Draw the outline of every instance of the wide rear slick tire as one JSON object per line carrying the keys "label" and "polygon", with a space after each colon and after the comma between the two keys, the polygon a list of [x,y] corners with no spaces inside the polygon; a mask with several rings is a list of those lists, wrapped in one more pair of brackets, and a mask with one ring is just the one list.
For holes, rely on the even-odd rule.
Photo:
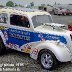
{"label": "wide rear slick tire", "polygon": [[40,63],[43,68],[48,70],[52,70],[56,68],[58,64],[58,62],[55,56],[50,50],[46,49],[42,50],[41,50],[38,56],[39,63]]}

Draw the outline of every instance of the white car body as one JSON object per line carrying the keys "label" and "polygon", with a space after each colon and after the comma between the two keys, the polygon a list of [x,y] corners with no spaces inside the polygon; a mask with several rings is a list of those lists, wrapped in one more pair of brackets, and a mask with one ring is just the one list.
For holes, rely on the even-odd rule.
{"label": "white car body", "polygon": [[[33,16],[38,15],[49,15],[51,18],[51,15],[49,13],[45,12],[38,11],[28,12],[23,11],[10,8],[3,8],[1,9],[0,10],[0,14],[3,13],[7,13],[8,15],[8,20],[6,24],[2,23],[0,23],[0,35],[3,40],[4,43],[6,47],[8,47],[22,52],[29,53],[31,58],[35,59],[36,60],[37,60],[39,52],[43,49],[48,49],[53,52],[56,57],[60,62],[64,62],[71,61],[72,57],[72,41],[70,36],[72,33],[71,31],[64,29],[59,28],[65,25],[53,23],[49,23],[39,26],[35,28],[34,28],[32,20],[31,20]],[[10,25],[10,14],[14,14],[26,16],[29,20],[30,26],[30,28],[21,27],[12,25]],[[19,41],[19,39],[23,39],[23,41]],[[24,43],[25,42],[27,43]]]}

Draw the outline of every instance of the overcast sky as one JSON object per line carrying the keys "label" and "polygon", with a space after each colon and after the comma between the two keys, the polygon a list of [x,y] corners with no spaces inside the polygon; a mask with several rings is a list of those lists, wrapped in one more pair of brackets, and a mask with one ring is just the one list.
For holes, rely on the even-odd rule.
{"label": "overcast sky", "polygon": [[[14,3],[25,5],[31,3],[29,2],[34,2],[36,6],[37,5],[43,4],[46,3],[44,4],[49,4],[53,5],[56,1],[56,3],[65,4],[72,4],[72,0],[9,0],[14,2],[16,2]],[[10,1],[8,0],[0,0],[0,4],[1,4],[5,5],[7,1]]]}

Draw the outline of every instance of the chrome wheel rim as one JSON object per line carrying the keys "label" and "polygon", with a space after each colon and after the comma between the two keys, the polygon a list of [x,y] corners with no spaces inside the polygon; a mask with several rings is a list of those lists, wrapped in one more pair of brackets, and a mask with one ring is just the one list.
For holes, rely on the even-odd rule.
{"label": "chrome wheel rim", "polygon": [[53,64],[53,60],[51,55],[48,53],[43,53],[41,56],[41,64],[42,64],[44,68],[50,69],[51,68]]}

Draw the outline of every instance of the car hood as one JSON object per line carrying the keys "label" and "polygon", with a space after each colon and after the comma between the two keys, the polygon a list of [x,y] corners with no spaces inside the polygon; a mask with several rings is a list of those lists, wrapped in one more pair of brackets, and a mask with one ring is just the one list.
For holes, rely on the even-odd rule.
{"label": "car hood", "polygon": [[63,24],[53,23],[44,23],[44,24],[39,26],[35,28],[35,31],[44,33],[48,34],[46,33],[55,34],[62,34],[63,32],[63,34],[67,32],[67,25]]}

